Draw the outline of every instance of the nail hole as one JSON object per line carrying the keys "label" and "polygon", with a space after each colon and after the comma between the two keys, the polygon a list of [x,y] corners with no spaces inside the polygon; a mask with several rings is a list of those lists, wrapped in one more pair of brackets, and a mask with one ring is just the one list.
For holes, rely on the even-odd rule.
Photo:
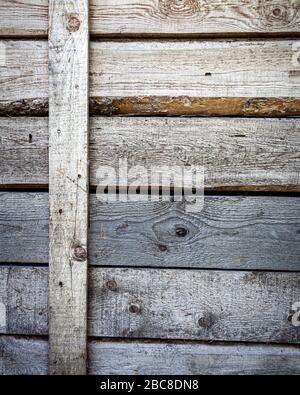
{"label": "nail hole", "polygon": [[63,285],[63,284],[60,280],[59,285],[62,289]]}
{"label": "nail hole", "polygon": [[159,250],[163,252],[167,250],[167,246],[163,245],[160,245],[158,246]]}
{"label": "nail hole", "polygon": [[205,76],[212,76],[212,73],[208,72],[207,73],[206,71]]}
{"label": "nail hole", "polygon": [[29,134],[29,143],[32,143],[32,134]]}
{"label": "nail hole", "polygon": [[61,209],[59,209],[59,214],[62,214],[63,210]]}

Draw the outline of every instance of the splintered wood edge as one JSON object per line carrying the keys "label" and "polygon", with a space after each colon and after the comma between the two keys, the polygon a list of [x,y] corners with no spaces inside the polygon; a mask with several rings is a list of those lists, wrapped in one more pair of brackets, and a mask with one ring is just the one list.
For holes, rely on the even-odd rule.
{"label": "splintered wood edge", "polygon": [[[116,115],[169,116],[232,116],[265,117],[300,116],[300,99],[289,97],[267,98],[235,98],[227,97],[213,98],[181,96],[176,97],[166,96],[137,96],[135,97],[92,97],[89,99],[90,111],[90,115],[105,115],[109,116]],[[0,101],[0,116],[48,116],[48,98],[36,98],[13,101]]]}

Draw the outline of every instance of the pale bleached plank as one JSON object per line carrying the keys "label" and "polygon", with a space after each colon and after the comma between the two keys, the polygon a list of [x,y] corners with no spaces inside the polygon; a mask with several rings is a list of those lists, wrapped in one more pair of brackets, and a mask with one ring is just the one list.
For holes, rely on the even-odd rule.
{"label": "pale bleached plank", "polygon": [[0,5],[0,36],[10,36],[14,37],[27,36],[41,36],[46,37],[48,29],[48,0],[1,0]]}
{"label": "pale bleached plank", "polygon": [[[265,41],[212,40],[208,41],[159,41],[91,42],[91,96],[170,96],[215,97],[298,97],[300,93],[300,84],[298,76],[299,64],[294,65],[293,58],[295,54],[295,41],[291,40]],[[186,98],[187,106],[190,101]],[[296,74],[291,72],[295,70]]]}
{"label": "pale bleached plank", "polygon": [[[185,270],[99,268],[89,268],[89,296],[88,331],[90,336],[132,338],[232,341],[255,342],[299,343],[300,339],[299,327],[293,325],[294,303],[300,300],[300,273],[201,270],[203,271]],[[6,307],[6,323],[1,332],[9,334],[47,334],[47,268],[13,267],[14,268],[0,267],[1,290],[0,301]]]}
{"label": "pale bleached plank", "polygon": [[299,12],[299,3],[295,0],[288,0],[277,2],[272,0],[267,2],[256,0],[250,2],[246,0],[212,0],[208,1],[198,0],[185,0],[181,1],[171,0],[125,0],[120,3],[115,0],[92,0],[91,5],[91,29],[94,34],[111,34],[115,35],[130,34],[142,35],[147,34],[169,34],[173,35],[196,34],[209,34],[216,33],[223,34],[246,33],[299,32],[300,17]]}
{"label": "pale bleached plank", "polygon": [[[229,196],[206,196],[204,210],[196,214],[186,213],[182,204],[149,203],[101,204],[94,195],[90,195],[89,259],[92,265],[127,266],[202,268],[284,270],[299,271],[300,251],[299,239],[300,221],[300,202],[297,197]],[[47,245],[48,241],[48,197],[46,193],[0,193],[0,263],[48,263]],[[177,227],[186,229],[185,237],[179,237],[176,232]]]}
{"label": "pale bleached plank", "polygon": [[85,374],[87,353],[86,348],[87,306],[87,239],[88,217],[88,76],[88,48],[89,44],[88,17],[88,0],[74,0],[70,1],[50,0],[49,5],[49,213],[50,217],[49,222],[49,374]]}
{"label": "pale bleached plank", "polygon": [[[91,30],[92,34],[115,35],[119,36],[126,35],[184,35],[221,34],[225,35],[258,33],[262,34],[277,33],[299,33],[299,8],[297,0],[286,0],[279,3],[275,0],[264,2],[257,0],[248,1],[244,0],[217,0],[209,1],[185,0],[181,2],[169,0],[124,0],[120,2],[116,0],[90,0],[90,12]],[[0,35],[19,36],[46,36],[48,27],[48,0],[2,0],[0,6]]]}
{"label": "pale bleached plank", "polygon": [[[131,113],[138,111],[145,113],[167,113],[206,114],[215,112],[214,107],[217,106],[219,115],[226,114],[271,115],[300,114],[300,103],[299,65],[297,61],[297,40],[250,40],[169,41],[144,40],[140,41],[104,41],[91,43],[90,82],[90,93],[92,110],[106,113],[113,112]],[[4,40],[0,43],[6,47],[6,66],[0,67],[0,114],[27,113],[46,114],[48,90],[47,61],[47,41],[16,41]],[[206,108],[207,100],[210,100],[209,107],[210,111]],[[278,103],[274,97],[281,98]],[[152,98],[147,103],[147,96]]]}
{"label": "pale bleached plank", "polygon": [[[129,165],[142,165],[148,168],[154,165],[204,166],[205,174],[205,187],[231,190],[300,191],[299,177],[300,167],[299,157],[300,135],[299,119],[200,118],[124,118],[92,117],[90,136],[90,182],[92,186],[97,186],[97,169],[102,165],[117,166],[119,158],[128,158]],[[48,127],[46,118],[29,118],[25,117],[9,118],[1,117],[0,122],[1,137],[0,154],[0,185],[5,186],[44,186],[48,184],[48,160],[47,156],[48,140]]]}
{"label": "pale bleached plank", "polygon": [[[273,375],[300,374],[300,349],[292,346],[256,345],[230,344],[225,345],[188,343],[181,344],[171,343],[133,342],[113,342],[92,340],[88,342],[89,348],[89,374],[94,375],[104,374],[111,375],[161,374],[172,375],[194,374],[198,375],[209,374],[222,374]],[[46,340],[9,336],[0,336],[0,374],[4,375],[21,374],[47,374],[47,355],[48,349]]]}

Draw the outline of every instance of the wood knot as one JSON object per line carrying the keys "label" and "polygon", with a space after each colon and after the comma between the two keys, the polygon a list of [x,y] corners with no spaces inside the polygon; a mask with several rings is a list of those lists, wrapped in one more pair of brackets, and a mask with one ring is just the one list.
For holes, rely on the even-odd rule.
{"label": "wood knot", "polygon": [[188,233],[188,229],[187,229],[183,227],[177,227],[175,230],[175,232],[176,236],[181,237],[185,237]]}
{"label": "wood knot", "polygon": [[79,16],[74,15],[70,15],[67,22],[67,30],[71,32],[75,32],[79,30],[81,23],[78,17]]}
{"label": "wood knot", "polygon": [[106,283],[106,288],[111,291],[116,291],[117,289],[117,284],[115,280],[108,280]]}
{"label": "wood knot", "polygon": [[209,10],[208,5],[205,0],[159,0],[159,8],[161,13],[166,17],[174,19],[188,19],[193,18],[202,19],[208,14]]}
{"label": "wood knot", "polygon": [[80,262],[86,261],[87,257],[87,253],[86,249],[81,246],[76,245],[76,246],[73,247],[73,259]]}
{"label": "wood knot", "polygon": [[214,325],[217,320],[217,316],[215,314],[211,313],[208,313],[198,319],[198,326],[205,329],[209,329]]}
{"label": "wood knot", "polygon": [[128,310],[129,308],[129,312],[135,314],[139,314],[141,310],[141,308],[139,304],[133,303],[131,305],[130,303]]}
{"label": "wood knot", "polygon": [[276,2],[270,2],[267,0],[259,0],[259,12],[262,18],[263,25],[270,27],[274,26],[274,28],[285,27],[289,26],[293,24],[297,23],[297,15],[298,11],[297,8],[292,0],[283,0]]}

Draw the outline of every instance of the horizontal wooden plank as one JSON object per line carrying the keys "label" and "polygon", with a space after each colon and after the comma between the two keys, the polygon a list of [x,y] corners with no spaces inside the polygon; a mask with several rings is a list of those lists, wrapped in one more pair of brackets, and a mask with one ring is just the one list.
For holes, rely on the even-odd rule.
{"label": "horizontal wooden plank", "polygon": [[48,233],[48,193],[0,193],[0,262],[34,263],[48,263],[48,250],[49,246]]}
{"label": "horizontal wooden plank", "polygon": [[[97,171],[101,165],[110,165],[117,169],[120,158],[127,158],[128,166],[141,165],[149,169],[152,165],[185,166],[204,166],[205,188],[225,190],[255,191],[259,190],[272,191],[300,191],[300,158],[298,153],[300,145],[300,123],[298,119],[200,118],[170,118],[90,117],[90,182],[93,187],[98,184]],[[1,137],[0,183],[3,187],[32,185],[42,187],[48,185],[48,120],[42,117],[36,118],[19,117],[15,118],[1,117],[0,121]]]}
{"label": "horizontal wooden plank", "polygon": [[[120,36],[125,35],[190,35],[215,34],[288,33],[299,33],[299,8],[296,0],[284,0],[279,3],[274,0],[269,1],[223,0],[204,1],[188,0],[181,2],[174,0],[124,0],[120,3],[115,0],[90,0],[90,15],[91,33],[95,34]],[[0,6],[0,35],[13,36],[46,36],[48,27],[48,0],[18,0],[2,0]]]}
{"label": "horizontal wooden plank", "polygon": [[4,336],[0,336],[0,375],[46,375],[48,372],[48,344],[47,340],[25,337]]}
{"label": "horizontal wooden plank", "polygon": [[219,97],[300,97],[300,80],[298,75],[290,72],[299,69],[299,64],[295,65],[296,41],[290,40],[262,41],[218,40],[208,41],[185,41],[91,42],[91,63],[90,67],[91,89],[91,96],[147,96],[151,95],[164,96]]}
{"label": "horizontal wooden plank", "polygon": [[[205,115],[211,110],[212,114],[222,114],[222,104],[224,107],[224,114],[270,115],[285,114],[285,108],[293,105],[288,114],[300,115],[300,100],[299,66],[297,58],[297,41],[293,40],[247,40],[169,41],[145,41],[109,41],[91,42],[90,57],[90,84],[91,112],[110,113],[135,113],[138,108],[143,113]],[[20,41],[2,40],[0,46],[4,46],[6,63],[0,69],[0,115],[19,113],[40,115],[47,113],[48,86],[47,63],[48,56],[47,41]],[[208,101],[209,107],[205,108]]]}
{"label": "horizontal wooden plank", "polygon": [[[180,203],[121,203],[101,204],[94,195],[90,195],[89,257],[91,265],[165,267],[284,270],[299,271],[300,251],[299,235],[300,231],[300,199],[296,197],[230,196],[206,196],[203,212],[188,214]],[[44,193],[0,193],[0,263],[48,263],[48,195]],[[178,237],[177,228],[185,230],[184,237]]]}
{"label": "horizontal wooden plank", "polygon": [[142,35],[147,34],[161,34],[178,35],[183,34],[246,33],[299,32],[300,15],[297,0],[286,0],[279,3],[273,0],[266,2],[257,0],[249,2],[245,0],[235,0],[231,1],[217,0],[210,1],[198,0],[186,0],[182,1],[172,0],[124,0],[120,4],[113,0],[92,0],[91,7],[92,21],[92,33],[97,34],[111,34],[115,35],[128,34]]}
{"label": "horizontal wooden plank", "polygon": [[[300,348],[291,346],[227,344],[167,343],[139,342],[114,342],[91,340],[87,343],[89,347],[89,366],[88,373],[92,375],[104,374],[109,375],[164,374],[168,375],[179,374],[194,374],[198,375],[209,374],[246,374],[251,375],[300,374]],[[25,374],[47,374],[47,340],[10,336],[0,336],[0,375]]]}
{"label": "horizontal wooden plank", "polygon": [[275,188],[300,191],[300,157],[298,153],[300,146],[300,123],[298,119],[291,120],[287,119],[279,120],[264,119],[210,118],[191,119],[175,118],[166,119],[162,118],[92,118],[90,148],[91,172],[91,185],[97,185],[97,171],[100,166],[107,165],[117,167],[120,157],[128,160],[128,167],[139,165],[151,170],[151,166],[204,166],[205,188],[226,188],[252,190]]}
{"label": "horizontal wooden plank", "polygon": [[[300,273],[211,271],[147,269],[89,268],[89,295],[88,330],[89,336],[135,338],[182,339],[258,342],[299,343],[300,339],[299,327],[293,325],[293,305],[300,300]],[[2,321],[1,333],[12,334],[47,334],[47,268],[15,267],[2,267],[0,269],[0,300],[5,317]]]}
{"label": "horizontal wooden plank", "polygon": [[116,343],[92,341],[89,345],[89,374],[126,374],[130,375],[141,374],[151,374],[155,375],[170,374],[186,375],[191,374],[201,375],[206,374],[257,374],[261,375],[274,374],[299,374],[300,370],[299,356],[300,348],[281,346],[240,345],[188,344],[174,344],[170,343],[162,344],[134,342],[130,343]]}

